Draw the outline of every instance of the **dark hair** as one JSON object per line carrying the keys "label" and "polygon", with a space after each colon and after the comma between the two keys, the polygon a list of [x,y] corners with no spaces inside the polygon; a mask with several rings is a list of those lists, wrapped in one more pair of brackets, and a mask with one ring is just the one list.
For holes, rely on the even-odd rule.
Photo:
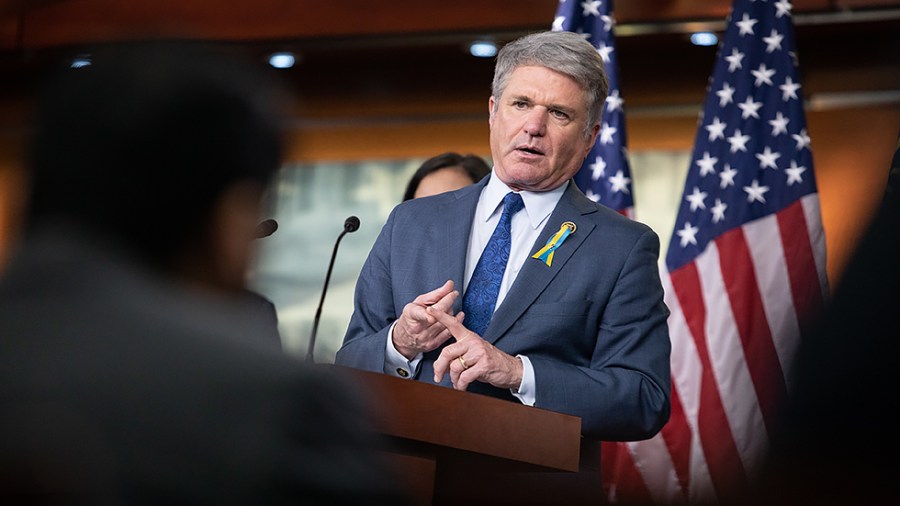
{"label": "dark hair", "polygon": [[457,166],[462,168],[465,174],[469,176],[473,183],[479,181],[485,176],[490,173],[490,168],[482,158],[471,154],[463,155],[453,152],[449,152],[438,155],[427,160],[419,167],[410,180],[407,186],[403,199],[405,201],[413,199],[418,186],[425,177],[443,168]]}
{"label": "dark hair", "polygon": [[281,162],[282,146],[272,97],[274,89],[257,76],[257,69],[200,45],[155,42],[103,48],[92,52],[94,62],[88,67],[64,70],[44,91],[38,109],[35,131],[28,152],[32,191],[27,217],[29,230],[42,221],[62,220],[86,226],[105,234],[154,263],[166,264],[193,236],[204,232],[217,199],[231,186],[246,181],[266,185]]}

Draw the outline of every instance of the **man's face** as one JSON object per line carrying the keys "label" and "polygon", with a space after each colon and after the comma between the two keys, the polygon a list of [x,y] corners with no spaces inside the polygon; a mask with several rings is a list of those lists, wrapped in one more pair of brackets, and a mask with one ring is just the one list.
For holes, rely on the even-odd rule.
{"label": "man's face", "polygon": [[594,125],[586,135],[585,127],[587,120],[587,95],[575,80],[566,75],[541,66],[520,66],[511,73],[501,97],[490,97],[490,139],[494,170],[498,177],[513,190],[548,191],[560,186],[577,172],[592,146],[599,130],[599,125]]}

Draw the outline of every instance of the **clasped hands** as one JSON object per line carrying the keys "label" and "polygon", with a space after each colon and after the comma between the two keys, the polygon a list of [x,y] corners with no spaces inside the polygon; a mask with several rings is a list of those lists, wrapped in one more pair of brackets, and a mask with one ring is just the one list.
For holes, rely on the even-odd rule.
{"label": "clasped hands", "polygon": [[453,304],[459,295],[452,280],[448,280],[444,285],[430,292],[420,295],[413,301],[405,306],[393,330],[391,338],[395,348],[408,359],[412,359],[419,353],[425,353],[437,349],[453,336],[457,341],[445,347],[434,364],[434,382],[439,383],[448,371],[455,390],[465,390],[474,381],[486,382],[498,388],[517,389],[521,383],[523,367],[520,359],[499,350],[463,325],[464,313],[452,314]]}

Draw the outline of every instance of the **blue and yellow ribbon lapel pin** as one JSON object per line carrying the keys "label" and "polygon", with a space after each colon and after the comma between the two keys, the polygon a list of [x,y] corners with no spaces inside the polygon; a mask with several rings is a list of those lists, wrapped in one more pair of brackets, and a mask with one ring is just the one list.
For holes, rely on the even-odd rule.
{"label": "blue and yellow ribbon lapel pin", "polygon": [[576,226],[573,222],[567,221],[562,224],[558,232],[547,242],[545,246],[532,256],[532,258],[539,259],[546,263],[547,266],[551,266],[555,250],[560,247],[569,235],[575,232]]}

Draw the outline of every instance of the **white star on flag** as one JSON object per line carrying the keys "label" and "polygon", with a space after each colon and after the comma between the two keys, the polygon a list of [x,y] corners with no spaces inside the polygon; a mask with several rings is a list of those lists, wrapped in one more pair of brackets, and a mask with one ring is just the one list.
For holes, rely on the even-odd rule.
{"label": "white star on flag", "polygon": [[787,125],[790,121],[790,119],[784,116],[780,110],[776,114],[776,118],[772,120],[769,120],[769,123],[772,127],[772,136],[777,136],[782,133],[787,134]]}
{"label": "white star on flag", "polygon": [[804,127],[799,134],[793,134],[792,137],[796,143],[796,148],[798,151],[803,149],[809,147],[811,140],[807,133],[806,129]]}
{"label": "white star on flag", "polygon": [[724,58],[729,64],[728,72],[734,72],[734,71],[742,68],[742,61],[745,55],[739,51],[735,48],[732,48],[732,54]]}
{"label": "white star on flag", "polygon": [[780,34],[774,28],[769,37],[764,37],[763,40],[767,45],[766,52],[771,53],[776,50],[782,50],[781,43],[784,37]]}
{"label": "white star on flag", "polygon": [[791,77],[787,76],[785,80],[784,84],[778,86],[782,91],[782,97],[783,101],[787,101],[792,98],[793,99],[798,100],[797,91],[802,86],[798,83],[794,83]]}
{"label": "white star on flag", "polygon": [[714,157],[711,157],[709,153],[705,152],[702,159],[700,159],[695,162],[698,167],[700,167],[700,175],[704,176],[710,173],[715,173],[715,165],[718,161],[718,158]]}
{"label": "white star on flag", "polygon": [[605,176],[605,168],[608,166],[601,156],[597,156],[594,163],[590,164],[590,169],[592,172],[592,179],[596,181],[601,177]]}
{"label": "white star on flag", "polygon": [[787,0],[781,0],[777,2],[776,1],[775,6],[777,10],[776,17],[780,18],[785,15],[791,16],[792,4]]}
{"label": "white star on flag", "polygon": [[557,16],[553,21],[551,30],[554,31],[562,31],[563,29],[563,25],[567,17],[563,16]]}
{"label": "white star on flag", "polygon": [[777,72],[773,69],[768,69],[764,63],[761,63],[757,70],[752,70],[751,73],[756,79],[754,84],[758,87],[764,83],[771,86],[773,83],[771,77]]}
{"label": "white star on flag", "polygon": [[734,178],[737,174],[737,170],[733,169],[729,164],[725,164],[725,167],[721,173],[719,173],[720,179],[720,188],[724,189],[729,186],[735,186]]}
{"label": "white star on flag", "polygon": [[806,168],[802,166],[797,166],[796,160],[792,160],[789,168],[785,169],[785,172],[788,176],[787,181],[787,185],[792,185],[795,183],[803,183],[802,173],[806,171]]}
{"label": "white star on flag", "polygon": [[607,111],[612,112],[617,110],[623,105],[624,101],[619,95],[619,91],[618,89],[612,90],[606,99]]}
{"label": "white star on flag", "polygon": [[728,207],[727,203],[722,202],[720,198],[716,198],[715,205],[710,209],[713,215],[712,219],[713,223],[718,223],[725,219],[725,211]]}
{"label": "white star on flag", "polygon": [[742,20],[735,23],[739,28],[741,36],[754,34],[753,26],[758,22],[758,20],[750,18],[749,14],[744,13]]}
{"label": "white star on flag", "polygon": [[606,144],[612,144],[614,141],[613,137],[617,130],[617,129],[604,122],[601,128],[600,135],[600,139],[601,143]]}
{"label": "white star on flag", "polygon": [[684,228],[676,232],[681,239],[680,243],[681,247],[685,247],[689,244],[697,245],[696,235],[699,231],[699,227],[691,226],[690,222],[685,222]]}
{"label": "white star on flag", "polygon": [[598,47],[597,50],[600,55],[605,63],[610,63],[610,55],[614,50],[613,46],[608,46],[604,43],[601,42]]}
{"label": "white star on flag", "polygon": [[609,32],[615,24],[614,20],[611,16],[605,15],[601,15],[601,21],[602,19],[604,25],[603,27],[604,31]]}
{"label": "white star on flag", "polygon": [[733,136],[726,138],[730,145],[730,152],[735,153],[738,151],[747,151],[746,144],[750,139],[750,136],[742,134],[740,129],[736,129]]}
{"label": "white star on flag", "polygon": [[695,211],[699,208],[700,209],[704,209],[706,208],[704,200],[709,194],[705,192],[701,192],[698,187],[694,187],[693,193],[685,197],[688,202],[690,202],[690,207],[691,211]]}
{"label": "white star on flag", "polygon": [[755,154],[755,156],[760,162],[760,169],[771,168],[777,170],[776,160],[781,156],[779,152],[772,152],[769,146],[765,146],[764,152]]}
{"label": "white star on flag", "polygon": [[720,121],[718,117],[713,118],[713,122],[705,127],[709,134],[709,141],[713,141],[719,138],[724,139],[724,131],[726,127],[726,123]]}
{"label": "white star on flag", "polygon": [[600,202],[601,198],[601,196],[595,193],[590,189],[589,188],[585,194],[586,197],[595,202]]}
{"label": "white star on flag", "polygon": [[767,202],[765,201],[764,194],[769,191],[769,187],[765,186],[760,186],[755,178],[750,185],[752,186],[744,186],[743,190],[747,193],[748,197],[747,201],[750,203],[757,201],[763,203]]}
{"label": "white star on flag", "polygon": [[716,91],[716,94],[720,99],[719,103],[720,107],[725,107],[729,103],[733,103],[733,95],[736,89],[732,87],[726,81],[720,90]]}
{"label": "white star on flag", "polygon": [[752,116],[753,117],[759,119],[759,116],[757,112],[764,104],[761,102],[754,102],[752,96],[748,95],[744,102],[738,104],[738,106],[742,111],[742,119],[747,119]]}
{"label": "white star on flag", "polygon": [[612,191],[617,192],[629,193],[628,186],[631,180],[630,178],[624,176],[623,171],[619,170],[616,175],[608,179],[611,184]]}
{"label": "white star on flag", "polygon": [[583,16],[600,16],[599,10],[598,10],[602,2],[598,0],[591,1],[585,1],[580,4],[583,9]]}

